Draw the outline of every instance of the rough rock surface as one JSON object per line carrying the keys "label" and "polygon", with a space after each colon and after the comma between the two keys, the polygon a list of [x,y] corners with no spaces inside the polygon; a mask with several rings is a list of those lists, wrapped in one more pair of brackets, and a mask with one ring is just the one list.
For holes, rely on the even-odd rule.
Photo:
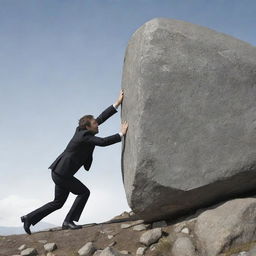
{"label": "rough rock surface", "polygon": [[49,252],[51,252],[55,250],[56,248],[57,250],[57,247],[56,243],[48,243],[44,245],[44,249]]}
{"label": "rough rock surface", "polygon": [[87,242],[83,247],[78,250],[78,254],[81,256],[89,256],[93,254],[95,254],[93,253],[97,250],[94,245],[93,242],[89,241],[91,242]]}
{"label": "rough rock surface", "polygon": [[173,245],[172,250],[172,256],[197,256],[197,254],[195,248],[195,247],[192,242],[188,237],[179,237],[175,242]]}
{"label": "rough rock surface", "polygon": [[145,245],[148,246],[154,243],[159,240],[159,239],[162,235],[162,230],[159,226],[159,228],[155,228],[147,231],[142,234],[140,238],[140,242]]}
{"label": "rough rock surface", "polygon": [[256,189],[256,47],[238,39],[205,27],[179,20],[163,18],[155,18],[145,23],[134,32],[128,43],[125,54],[122,81],[122,86],[126,95],[122,104],[121,114],[122,120],[127,120],[129,124],[129,130],[125,136],[122,151],[122,175],[128,203],[134,212],[146,221],[170,218],[183,213],[252,191]]}
{"label": "rough rock surface", "polygon": [[20,255],[23,256],[33,256],[38,255],[38,253],[36,249],[34,248],[26,248],[26,249],[21,251]]}
{"label": "rough rock surface", "polygon": [[198,216],[195,226],[195,230],[194,231],[198,238],[198,242],[201,244],[198,247],[202,248],[202,254],[208,256],[214,256],[218,255],[224,251],[231,248],[241,244],[256,240],[256,198],[241,198],[228,201],[215,208],[206,210]]}

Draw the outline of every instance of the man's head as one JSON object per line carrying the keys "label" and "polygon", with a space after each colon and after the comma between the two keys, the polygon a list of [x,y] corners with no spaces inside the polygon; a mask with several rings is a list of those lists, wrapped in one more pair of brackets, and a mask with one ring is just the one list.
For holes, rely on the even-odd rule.
{"label": "man's head", "polygon": [[81,129],[85,129],[89,130],[93,133],[95,134],[98,133],[98,125],[97,121],[94,117],[93,115],[86,115],[82,117],[79,120],[79,126]]}

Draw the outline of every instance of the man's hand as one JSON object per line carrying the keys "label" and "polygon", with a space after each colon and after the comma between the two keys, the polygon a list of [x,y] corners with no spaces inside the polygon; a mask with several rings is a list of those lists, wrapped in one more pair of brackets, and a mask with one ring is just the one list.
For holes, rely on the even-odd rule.
{"label": "man's hand", "polygon": [[119,95],[119,96],[116,102],[115,103],[116,108],[117,107],[122,103],[124,95],[123,89],[121,89]]}
{"label": "man's hand", "polygon": [[127,133],[128,126],[128,122],[126,121],[124,121],[121,125],[121,132],[123,135]]}

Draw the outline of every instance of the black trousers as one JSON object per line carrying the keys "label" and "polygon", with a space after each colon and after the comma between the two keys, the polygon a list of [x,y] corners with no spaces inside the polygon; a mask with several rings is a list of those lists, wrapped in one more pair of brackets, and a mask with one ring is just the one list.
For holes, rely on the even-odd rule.
{"label": "black trousers", "polygon": [[67,199],[70,191],[77,196],[70,210],[64,219],[67,221],[79,221],[79,219],[90,194],[90,190],[80,181],[76,178],[74,176],[70,177],[61,176],[53,171],[51,171],[52,180],[54,181],[55,185],[55,195],[54,200],[49,202],[37,209],[27,214],[29,220],[32,225],[34,225],[47,215],[56,210],[61,208],[64,204]]}

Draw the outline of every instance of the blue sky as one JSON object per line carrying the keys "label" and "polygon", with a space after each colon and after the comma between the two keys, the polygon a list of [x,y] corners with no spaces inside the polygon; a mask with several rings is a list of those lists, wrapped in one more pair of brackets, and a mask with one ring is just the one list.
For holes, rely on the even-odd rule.
{"label": "blue sky", "polygon": [[[178,19],[208,27],[256,45],[255,23],[256,2],[247,0],[240,1],[232,0],[201,1],[197,0],[184,1],[150,0],[89,0],[0,0],[0,112],[1,138],[0,151],[1,155],[0,168],[0,226],[21,226],[19,217],[54,199],[54,186],[48,167],[64,149],[72,136],[79,118],[86,114],[97,115],[117,99],[121,86],[122,68],[125,50],[132,33],[150,19],[161,17]],[[105,221],[130,209],[127,203],[121,175],[121,142],[107,147],[95,147],[94,159],[89,173],[82,168],[74,175],[90,189],[91,193],[80,220],[79,224]],[[99,127],[99,136],[107,136],[120,131],[120,106],[118,112]],[[70,193],[64,207],[47,216],[42,220],[57,225],[61,224],[76,196]]]}

